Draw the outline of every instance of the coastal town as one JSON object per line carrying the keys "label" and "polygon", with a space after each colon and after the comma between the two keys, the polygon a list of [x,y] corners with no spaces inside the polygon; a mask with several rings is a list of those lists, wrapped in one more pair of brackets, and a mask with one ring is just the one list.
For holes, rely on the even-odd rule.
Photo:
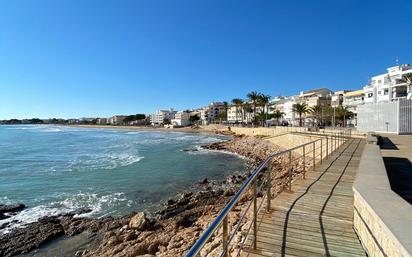
{"label": "coastal town", "polygon": [[50,119],[2,120],[0,124],[66,124],[73,125],[80,124],[103,125],[150,126],[172,128],[199,125],[219,124],[245,126],[254,126],[258,125],[266,127],[273,126],[342,127],[352,127],[362,131],[375,131],[401,133],[412,133],[412,121],[392,115],[402,109],[405,112],[412,109],[412,66],[408,63],[387,68],[387,72],[371,77],[367,85],[352,89],[333,91],[327,88],[319,88],[300,92],[291,96],[277,96],[273,97],[254,91],[248,94],[246,99],[235,98],[230,101],[215,101],[205,106],[187,110],[161,109],[151,114],[121,115],[115,115],[111,117],[97,117],[65,119]]}

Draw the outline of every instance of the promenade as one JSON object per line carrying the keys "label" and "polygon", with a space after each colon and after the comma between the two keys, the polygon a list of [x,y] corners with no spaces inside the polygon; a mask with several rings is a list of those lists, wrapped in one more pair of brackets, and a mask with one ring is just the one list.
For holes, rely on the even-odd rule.
{"label": "promenade", "polygon": [[358,167],[365,141],[361,139],[352,139],[337,150],[326,160],[313,171],[307,173],[306,179],[297,180],[292,186],[292,191],[285,191],[272,200],[270,212],[260,211],[258,222],[256,249],[253,249],[253,236],[249,235],[247,247],[243,249],[242,256],[290,256],[294,257],[319,256],[367,256],[353,228],[353,194],[352,187]]}
{"label": "promenade", "polygon": [[406,135],[381,134],[383,138],[381,149],[382,156],[383,158],[392,189],[395,192],[412,205],[412,135]]}

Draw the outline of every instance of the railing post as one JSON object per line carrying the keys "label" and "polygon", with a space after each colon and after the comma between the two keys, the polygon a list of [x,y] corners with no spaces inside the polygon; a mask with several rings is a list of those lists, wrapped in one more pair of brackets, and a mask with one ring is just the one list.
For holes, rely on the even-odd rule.
{"label": "railing post", "polygon": [[290,150],[289,152],[289,156],[288,160],[289,158],[288,165],[288,176],[289,184],[288,182],[289,186],[289,191],[291,191],[292,175],[292,170],[291,161],[292,155]]}
{"label": "railing post", "polygon": [[323,163],[323,141],[321,137],[320,151],[320,163]]}
{"label": "railing post", "polygon": [[306,158],[305,154],[306,156],[305,149],[305,145],[303,145],[303,178],[306,179],[306,162],[305,158],[306,160],[305,156]]}
{"label": "railing post", "polygon": [[223,253],[224,251],[223,257],[227,257],[228,255],[228,247],[227,243],[228,237],[228,220],[227,215],[223,220],[223,225],[222,223],[223,229],[223,236],[222,240],[223,244]]}
{"label": "railing post", "polygon": [[271,171],[272,165],[269,163],[267,170],[267,212],[270,212],[271,206]]}
{"label": "railing post", "polygon": [[326,136],[326,160],[328,158],[329,154],[329,148],[328,143],[329,139],[328,141],[328,136]]}
{"label": "railing post", "polygon": [[315,171],[315,161],[316,163],[315,158],[315,140],[313,143],[313,154],[312,152],[313,158],[313,171]]}
{"label": "railing post", "polygon": [[255,177],[254,180],[254,184],[253,189],[254,193],[253,208],[253,223],[254,241],[253,246],[255,250],[257,247],[257,177]]}

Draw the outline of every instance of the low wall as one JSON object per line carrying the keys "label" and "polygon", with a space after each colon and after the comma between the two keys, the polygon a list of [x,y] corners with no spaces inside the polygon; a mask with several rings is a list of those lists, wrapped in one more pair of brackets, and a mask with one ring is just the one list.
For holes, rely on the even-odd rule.
{"label": "low wall", "polygon": [[357,176],[353,186],[354,196],[354,227],[364,247],[370,256],[375,257],[396,257],[400,256],[404,257],[411,256],[412,250],[412,206],[398,195],[392,191],[381,154],[379,147],[377,145],[367,144],[362,155]]}

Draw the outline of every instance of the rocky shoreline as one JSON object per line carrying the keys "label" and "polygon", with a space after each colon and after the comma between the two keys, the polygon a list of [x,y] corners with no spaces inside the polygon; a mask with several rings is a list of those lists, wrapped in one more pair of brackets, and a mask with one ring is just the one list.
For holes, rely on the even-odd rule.
{"label": "rocky shoreline", "polygon": [[[251,173],[240,175],[233,175],[221,181],[209,181],[205,179],[199,182],[199,192],[182,193],[177,199],[169,199],[164,207],[149,217],[144,213],[134,213],[118,218],[109,217],[98,219],[77,217],[79,213],[74,213],[52,217],[45,217],[22,228],[16,229],[11,232],[0,237],[0,256],[12,256],[32,251],[62,236],[73,236],[86,232],[92,235],[99,234],[102,238],[97,248],[78,251],[76,255],[83,256],[182,256],[194,243],[202,232],[236,192]],[[265,159],[268,155],[280,150],[278,146],[268,141],[253,137],[239,137],[235,136],[232,140],[206,145],[202,148],[213,150],[228,151],[248,158],[256,163]],[[204,255],[214,251],[218,244],[213,240],[204,250]],[[273,186],[280,190],[282,182]],[[230,222],[235,224],[236,220]]]}

